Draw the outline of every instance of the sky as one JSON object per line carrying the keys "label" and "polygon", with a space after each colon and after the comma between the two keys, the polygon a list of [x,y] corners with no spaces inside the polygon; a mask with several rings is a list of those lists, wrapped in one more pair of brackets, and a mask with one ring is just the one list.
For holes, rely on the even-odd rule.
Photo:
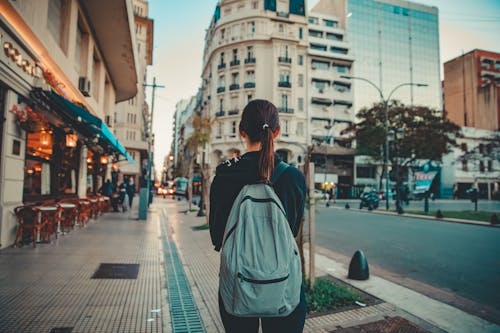
{"label": "sky", "polygon": [[[149,0],[149,15],[154,21],[154,37],[153,64],[148,70],[148,83],[152,83],[152,78],[156,77],[157,84],[163,84],[166,88],[156,89],[156,94],[153,127],[155,135],[155,163],[157,171],[162,169],[164,157],[170,153],[173,132],[172,131],[175,106],[178,101],[191,97],[196,93],[201,81],[202,60],[205,32],[213,15],[217,0]],[[440,24],[440,51],[442,63],[476,48],[483,49],[500,53],[500,0],[418,0],[417,3],[438,7]],[[312,8],[319,0],[306,0],[308,9]],[[151,106],[151,88],[147,88],[147,102]]]}

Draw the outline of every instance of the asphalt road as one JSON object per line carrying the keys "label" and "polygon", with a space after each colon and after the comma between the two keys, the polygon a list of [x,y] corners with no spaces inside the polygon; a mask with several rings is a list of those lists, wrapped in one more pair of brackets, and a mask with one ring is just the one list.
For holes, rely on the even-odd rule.
{"label": "asphalt road", "polygon": [[362,249],[367,257],[370,265],[376,265],[383,269],[424,283],[433,287],[445,290],[500,311],[500,228],[497,228],[431,221],[418,219],[359,212],[343,209],[319,207],[316,212],[317,245],[351,258],[357,249]]}

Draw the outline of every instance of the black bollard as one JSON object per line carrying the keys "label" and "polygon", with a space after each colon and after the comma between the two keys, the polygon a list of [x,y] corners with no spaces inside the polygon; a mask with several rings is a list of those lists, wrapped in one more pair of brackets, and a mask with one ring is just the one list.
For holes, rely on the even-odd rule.
{"label": "black bollard", "polygon": [[442,214],[441,210],[438,209],[436,213],[436,218],[441,219],[444,217],[443,212]]}
{"label": "black bollard", "polygon": [[346,202],[345,209],[350,209],[350,205],[347,203]]}
{"label": "black bollard", "polygon": [[494,213],[494,215],[493,213],[490,219],[490,223],[494,225],[496,225],[500,223],[499,219],[497,215],[497,214]]}
{"label": "black bollard", "polygon": [[348,278],[356,280],[365,280],[369,279],[369,268],[367,260],[364,254],[361,250],[357,250],[353,256],[350,263],[349,267]]}

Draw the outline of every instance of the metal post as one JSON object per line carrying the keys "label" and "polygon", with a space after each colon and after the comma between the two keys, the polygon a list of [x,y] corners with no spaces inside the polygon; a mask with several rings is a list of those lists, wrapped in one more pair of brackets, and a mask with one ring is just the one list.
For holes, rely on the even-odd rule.
{"label": "metal post", "polygon": [[313,289],[315,281],[315,209],[314,186],[314,176],[315,172],[314,167],[314,163],[309,162],[309,203],[310,201],[309,210],[309,268],[310,288]]}
{"label": "metal post", "polygon": [[388,121],[388,101],[384,99],[383,104],[384,102],[385,124],[385,166],[386,184],[385,188],[386,188],[385,194],[386,200],[386,210],[389,210],[389,143],[388,130],[389,126]]}
{"label": "metal post", "polygon": [[150,192],[151,186],[152,164],[152,146],[153,120],[154,112],[155,92],[156,88],[164,88],[165,86],[156,84],[156,77],[153,77],[153,85],[145,84],[144,83],[144,87],[152,87],[152,96],[150,118],[148,121],[148,160],[146,176],[146,195],[143,190],[140,196],[140,202],[139,219],[147,219],[147,210],[145,207],[149,206],[150,198],[151,194]]}

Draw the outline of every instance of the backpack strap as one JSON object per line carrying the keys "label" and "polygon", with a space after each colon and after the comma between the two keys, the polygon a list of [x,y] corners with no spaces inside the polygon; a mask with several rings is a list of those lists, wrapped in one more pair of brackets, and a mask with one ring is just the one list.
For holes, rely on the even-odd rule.
{"label": "backpack strap", "polygon": [[270,178],[270,185],[272,186],[276,183],[279,178],[290,165],[282,161],[280,161],[280,162],[274,170]]}

